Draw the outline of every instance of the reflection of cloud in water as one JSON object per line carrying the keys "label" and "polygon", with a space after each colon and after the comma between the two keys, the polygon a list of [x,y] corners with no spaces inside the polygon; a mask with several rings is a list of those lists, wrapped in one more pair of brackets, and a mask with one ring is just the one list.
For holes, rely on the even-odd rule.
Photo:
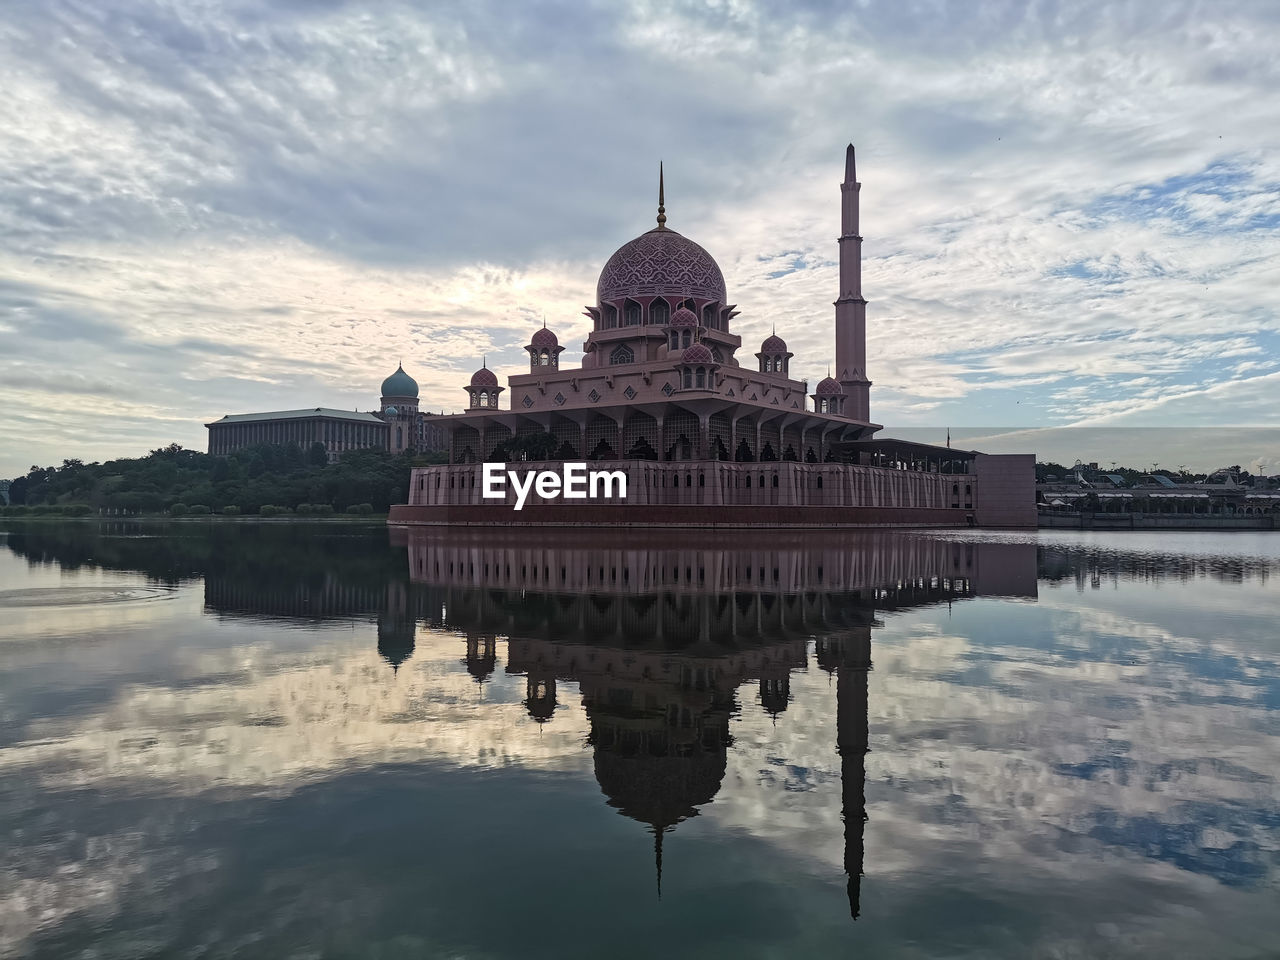
{"label": "reflection of cloud in water", "polygon": [[[1082,566],[1068,550],[1064,580],[1040,585],[1037,603],[971,599],[910,609],[857,609],[872,635],[864,879],[858,931],[875,956],[912,942],[922,954],[992,955],[1229,953],[1224,928],[1246,956],[1276,931],[1260,908],[1277,881],[1280,653],[1269,630],[1277,603],[1267,591],[1266,570],[1190,566],[1183,590],[1100,555]],[[0,752],[4,794],[5,811],[32,823],[45,794],[102,797],[84,831],[87,845],[31,844],[4,874],[0,921],[14,945],[80,910],[103,918],[167,884],[225,871],[233,852],[215,828],[193,840],[188,822],[217,823],[236,840],[255,835],[253,825],[230,823],[227,804],[267,819],[277,803],[300,812],[397,779],[405,769],[493,777],[493,791],[536,773],[585,793],[595,811],[611,813],[597,787],[588,706],[620,731],[635,718],[606,695],[629,684],[644,693],[643,664],[614,632],[595,646],[619,665],[573,668],[581,689],[550,662],[534,677],[539,652],[591,650],[590,636],[536,638],[541,617],[597,616],[603,629],[648,614],[629,599],[578,605],[522,594],[427,587],[433,617],[447,597],[449,618],[473,617],[499,636],[492,653],[463,620],[475,650],[469,673],[464,637],[415,618],[412,589],[374,579],[367,595],[395,609],[377,619],[317,620],[306,592],[273,592],[270,620],[255,618],[251,582],[209,580],[203,598],[245,597],[234,613],[213,606],[180,643],[171,618],[77,652],[81,673],[128,679],[60,714],[44,709],[22,741]],[[721,699],[709,710],[728,724],[718,789],[691,789],[692,805],[645,822],[682,821],[667,839],[667,875],[676,886],[697,876],[702,853],[719,849],[740,858],[747,842],[767,846],[775,873],[757,884],[842,883],[845,835],[834,678],[818,668],[814,645],[793,629],[815,622],[799,616],[770,643],[799,643],[806,666],[790,670],[782,699],[763,702],[755,680],[736,687],[736,713]],[[1207,632],[1194,619],[1202,597],[1215,612],[1254,605],[1262,614],[1231,619],[1231,631]],[[807,600],[752,605],[752,617],[789,615],[823,609]],[[637,823],[625,823],[607,857],[625,857],[646,840]],[[1115,567],[1118,589],[1073,591],[1076,577]],[[57,663],[68,654],[32,644],[15,651],[8,662]],[[371,892],[328,893],[357,914],[373,910]],[[138,651],[164,665],[114,674],[116,661]],[[702,658],[715,661],[706,634],[672,634]],[[607,834],[586,814],[576,856]],[[638,799],[609,780],[617,807],[635,816]],[[542,711],[532,690],[559,675]],[[292,883],[287,866],[270,865],[272,882]],[[743,607],[734,603],[721,615],[740,625]],[[761,620],[725,630],[725,643]],[[678,604],[656,620],[665,627],[678,615]],[[552,824],[532,818],[530,838]],[[697,901],[710,903],[716,892],[698,887]],[[312,880],[322,897],[334,879]],[[177,605],[190,612],[195,589]]]}

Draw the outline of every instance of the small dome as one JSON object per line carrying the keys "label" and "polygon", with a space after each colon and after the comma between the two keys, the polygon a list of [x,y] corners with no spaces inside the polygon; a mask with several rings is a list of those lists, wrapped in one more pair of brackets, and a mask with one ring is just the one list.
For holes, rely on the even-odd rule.
{"label": "small dome", "polygon": [[399,416],[399,411],[397,407],[392,404],[385,409],[384,413],[389,416]]}
{"label": "small dome", "polygon": [[531,340],[530,346],[540,349],[555,349],[558,345],[558,339],[554,333],[545,327],[536,330]]}
{"label": "small dome", "polygon": [[470,383],[471,386],[477,386],[490,387],[499,385],[496,375],[486,367],[482,367],[473,374]]}
{"label": "small dome", "polygon": [[716,362],[712,353],[705,345],[699,342],[694,344],[685,350],[681,358],[681,362],[687,364],[697,363],[698,364],[713,364]]}
{"label": "small dome", "polygon": [[417,398],[419,394],[419,387],[417,382],[403,370],[402,365],[398,365],[398,369],[381,383],[381,395],[385,397],[408,397]]}
{"label": "small dome", "polygon": [[673,327],[694,327],[698,326],[698,319],[696,314],[686,307],[682,306],[675,311],[670,318],[669,325]]}
{"label": "small dome", "polygon": [[787,346],[784,340],[775,334],[767,338],[762,342],[760,352],[766,354],[787,353]]}
{"label": "small dome", "polygon": [[818,383],[815,391],[815,395],[824,396],[843,395],[843,389],[838,381],[828,376]]}

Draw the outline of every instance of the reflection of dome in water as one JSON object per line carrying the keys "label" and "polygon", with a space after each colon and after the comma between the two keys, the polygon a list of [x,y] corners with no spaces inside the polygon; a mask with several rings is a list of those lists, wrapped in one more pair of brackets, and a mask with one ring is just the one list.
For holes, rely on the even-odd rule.
{"label": "reflection of dome in water", "polygon": [[377,651],[395,670],[414,654],[416,626],[414,621],[379,617],[377,624]]}
{"label": "reflection of dome in water", "polygon": [[497,661],[496,652],[496,639],[492,636],[469,635],[467,639],[467,649],[464,661],[467,671],[477,682],[482,684],[491,676],[495,669]]}
{"label": "reflection of dome in water", "polygon": [[697,807],[712,801],[719,789],[726,770],[727,755],[725,750],[698,750],[689,756],[627,756],[605,749],[596,749],[594,767],[597,780],[610,805],[632,819],[663,829],[697,815]]}

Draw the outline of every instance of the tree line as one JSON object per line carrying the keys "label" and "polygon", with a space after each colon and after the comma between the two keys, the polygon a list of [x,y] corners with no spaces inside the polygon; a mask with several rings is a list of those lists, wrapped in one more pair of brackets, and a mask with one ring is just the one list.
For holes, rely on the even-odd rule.
{"label": "tree line", "polygon": [[316,443],[304,449],[295,444],[263,444],[224,455],[211,455],[172,444],[142,457],[87,464],[77,459],[64,460],[61,466],[32,466],[26,475],[11,480],[9,513],[207,513],[245,514],[361,512],[385,514],[391,504],[407,502],[412,466],[444,459],[438,455],[397,454],[369,449],[348,451],[336,462],[330,464],[323,444]]}

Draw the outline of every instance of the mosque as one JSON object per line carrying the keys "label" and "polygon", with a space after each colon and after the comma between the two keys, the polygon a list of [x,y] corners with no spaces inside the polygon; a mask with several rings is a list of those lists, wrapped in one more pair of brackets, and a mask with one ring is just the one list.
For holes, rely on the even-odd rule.
{"label": "mosque", "polygon": [[[656,226],[617,249],[600,273],[581,367],[560,367],[560,339],[545,324],[529,338],[529,372],[507,378],[505,388],[483,363],[465,387],[466,412],[434,418],[448,436],[449,464],[414,469],[408,503],[391,508],[392,524],[608,524],[717,526],[910,525],[1035,526],[1034,455],[997,455],[876,437],[882,427],[871,420],[866,343],[866,306],[861,283],[860,191],[852,143],[847,150],[841,205],[834,372],[812,387],[790,375],[792,353],[777,332],[764,339],[750,363],[737,357],[743,340],[732,331],[739,308],[731,301],[721,269],[706,249],[668,226],[661,169]],[[513,511],[515,493],[508,488],[505,501],[486,495],[480,464],[496,461],[540,465],[601,461],[627,478],[625,499],[572,501],[531,493],[523,510]]]}

